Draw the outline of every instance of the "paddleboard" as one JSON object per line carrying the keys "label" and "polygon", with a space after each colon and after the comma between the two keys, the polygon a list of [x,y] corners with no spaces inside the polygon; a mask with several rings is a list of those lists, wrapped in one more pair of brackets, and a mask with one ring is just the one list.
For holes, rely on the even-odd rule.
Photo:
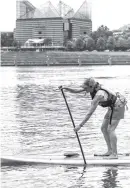
{"label": "paddleboard", "polygon": [[[37,158],[25,157],[15,157],[9,156],[5,157],[1,157],[1,165],[4,166],[4,165],[8,166],[25,165],[63,165],[80,166],[84,166],[84,162],[82,158],[80,157],[71,157],[73,158],[62,156],[48,156],[46,155],[41,158]],[[86,157],[86,165],[89,166],[89,165],[96,166],[130,166],[130,157],[123,157],[116,159],[104,159],[101,157]]]}

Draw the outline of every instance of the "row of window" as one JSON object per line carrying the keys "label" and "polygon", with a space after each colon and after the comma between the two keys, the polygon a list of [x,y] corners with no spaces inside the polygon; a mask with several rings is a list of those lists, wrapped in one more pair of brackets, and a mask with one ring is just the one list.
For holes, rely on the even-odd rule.
{"label": "row of window", "polygon": [[[39,30],[38,34],[42,34],[41,30],[40,32]],[[83,32],[83,34],[87,34],[87,32]],[[38,38],[41,39],[41,38],[42,37]]]}

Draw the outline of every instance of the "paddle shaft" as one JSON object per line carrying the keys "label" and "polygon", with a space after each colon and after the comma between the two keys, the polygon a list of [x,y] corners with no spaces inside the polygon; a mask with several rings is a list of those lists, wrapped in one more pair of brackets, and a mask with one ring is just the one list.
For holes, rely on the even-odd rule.
{"label": "paddle shaft", "polygon": [[[75,128],[75,124],[73,118],[68,104],[64,93],[63,90],[63,88],[60,88],[65,101],[69,114],[74,128]],[[79,137],[77,132],[75,132],[77,138],[80,148],[83,158],[85,164],[86,166],[86,161],[82,147]]]}

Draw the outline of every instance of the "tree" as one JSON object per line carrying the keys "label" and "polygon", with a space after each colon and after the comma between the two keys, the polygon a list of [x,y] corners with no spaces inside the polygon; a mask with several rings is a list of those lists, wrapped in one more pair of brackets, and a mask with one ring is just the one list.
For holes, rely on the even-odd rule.
{"label": "tree", "polygon": [[101,25],[98,29],[98,31],[97,29],[98,35],[99,37],[103,37],[106,42],[108,38],[108,37],[113,35],[112,31],[109,31],[109,28],[107,26]]}
{"label": "tree", "polygon": [[109,28],[106,26],[102,25],[96,30],[102,33],[103,32],[104,34],[104,31],[109,31]]}
{"label": "tree", "polygon": [[13,32],[7,33],[9,32],[5,33],[1,33],[1,46],[4,47],[4,46],[8,47],[13,45],[14,38],[13,37]]}
{"label": "tree", "polygon": [[123,37],[119,37],[117,41],[116,39],[115,48],[118,50],[126,50],[128,47],[128,41],[124,38]]}
{"label": "tree", "polygon": [[75,43],[76,49],[79,50],[83,50],[85,46],[85,45],[84,41],[80,38],[78,38]]}
{"label": "tree", "polygon": [[123,38],[128,39],[130,36],[130,32],[123,32]]}
{"label": "tree", "polygon": [[106,46],[108,50],[109,49],[111,52],[115,47],[115,41],[114,37],[110,36],[109,35]]}
{"label": "tree", "polygon": [[99,37],[96,44],[96,48],[98,51],[102,51],[105,50],[106,46],[106,45],[105,41],[103,37]]}
{"label": "tree", "polygon": [[122,48],[126,47],[127,44],[126,39],[125,39],[121,37],[117,40],[119,41],[119,46]]}
{"label": "tree", "polygon": [[104,39],[106,42],[109,36],[113,36],[113,32],[109,30],[110,29],[106,26],[102,25],[97,29],[97,31],[92,32],[91,36],[94,40],[96,44],[99,37],[105,38]]}
{"label": "tree", "polygon": [[12,44],[15,48],[16,47],[18,46],[18,43],[15,39]]}
{"label": "tree", "polygon": [[66,46],[68,50],[73,50],[74,49],[74,45],[72,41],[67,41]]}
{"label": "tree", "polygon": [[95,44],[94,40],[90,37],[86,39],[85,42],[85,46],[87,50],[91,51],[95,49]]}
{"label": "tree", "polygon": [[113,36],[113,32],[111,31],[106,31],[106,33],[105,34],[108,39],[109,36]]}
{"label": "tree", "polygon": [[80,39],[85,41],[86,40],[89,38],[90,38],[90,36],[86,34],[87,35],[80,35],[79,39],[80,37]]}
{"label": "tree", "polygon": [[96,43],[98,38],[98,34],[97,31],[93,31],[95,32],[92,32],[90,36],[91,36],[91,37],[95,42]]}

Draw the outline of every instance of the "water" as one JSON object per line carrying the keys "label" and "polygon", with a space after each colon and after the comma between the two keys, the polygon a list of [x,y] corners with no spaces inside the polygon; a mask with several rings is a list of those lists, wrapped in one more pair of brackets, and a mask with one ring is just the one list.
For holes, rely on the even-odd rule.
{"label": "water", "polygon": [[[120,92],[126,96],[128,100],[128,106],[130,106],[130,70],[129,72],[130,66],[91,66],[87,67],[0,67],[1,82],[0,85],[1,96],[0,100],[1,126],[1,149],[2,155],[26,156],[41,157],[46,154],[61,155],[68,151],[72,151],[80,153],[79,147],[67,109],[61,93],[58,88],[59,85],[74,87],[74,88],[82,84],[84,78],[91,76],[95,77],[97,80],[108,88]],[[51,166],[47,166],[32,166],[2,167],[2,180],[1,184],[3,188],[36,188],[56,188],[81,188],[130,188],[130,167],[87,167],[85,170],[81,167]],[[92,117],[80,131],[79,136],[86,156],[106,151],[106,146],[100,130],[101,123],[106,111],[102,108],[98,107]],[[65,92],[76,126],[80,123],[85,116],[91,102],[88,95],[80,94],[72,94]],[[118,151],[121,153],[130,152],[130,116],[128,110],[125,115],[125,119],[121,121],[117,129],[118,141]]]}

